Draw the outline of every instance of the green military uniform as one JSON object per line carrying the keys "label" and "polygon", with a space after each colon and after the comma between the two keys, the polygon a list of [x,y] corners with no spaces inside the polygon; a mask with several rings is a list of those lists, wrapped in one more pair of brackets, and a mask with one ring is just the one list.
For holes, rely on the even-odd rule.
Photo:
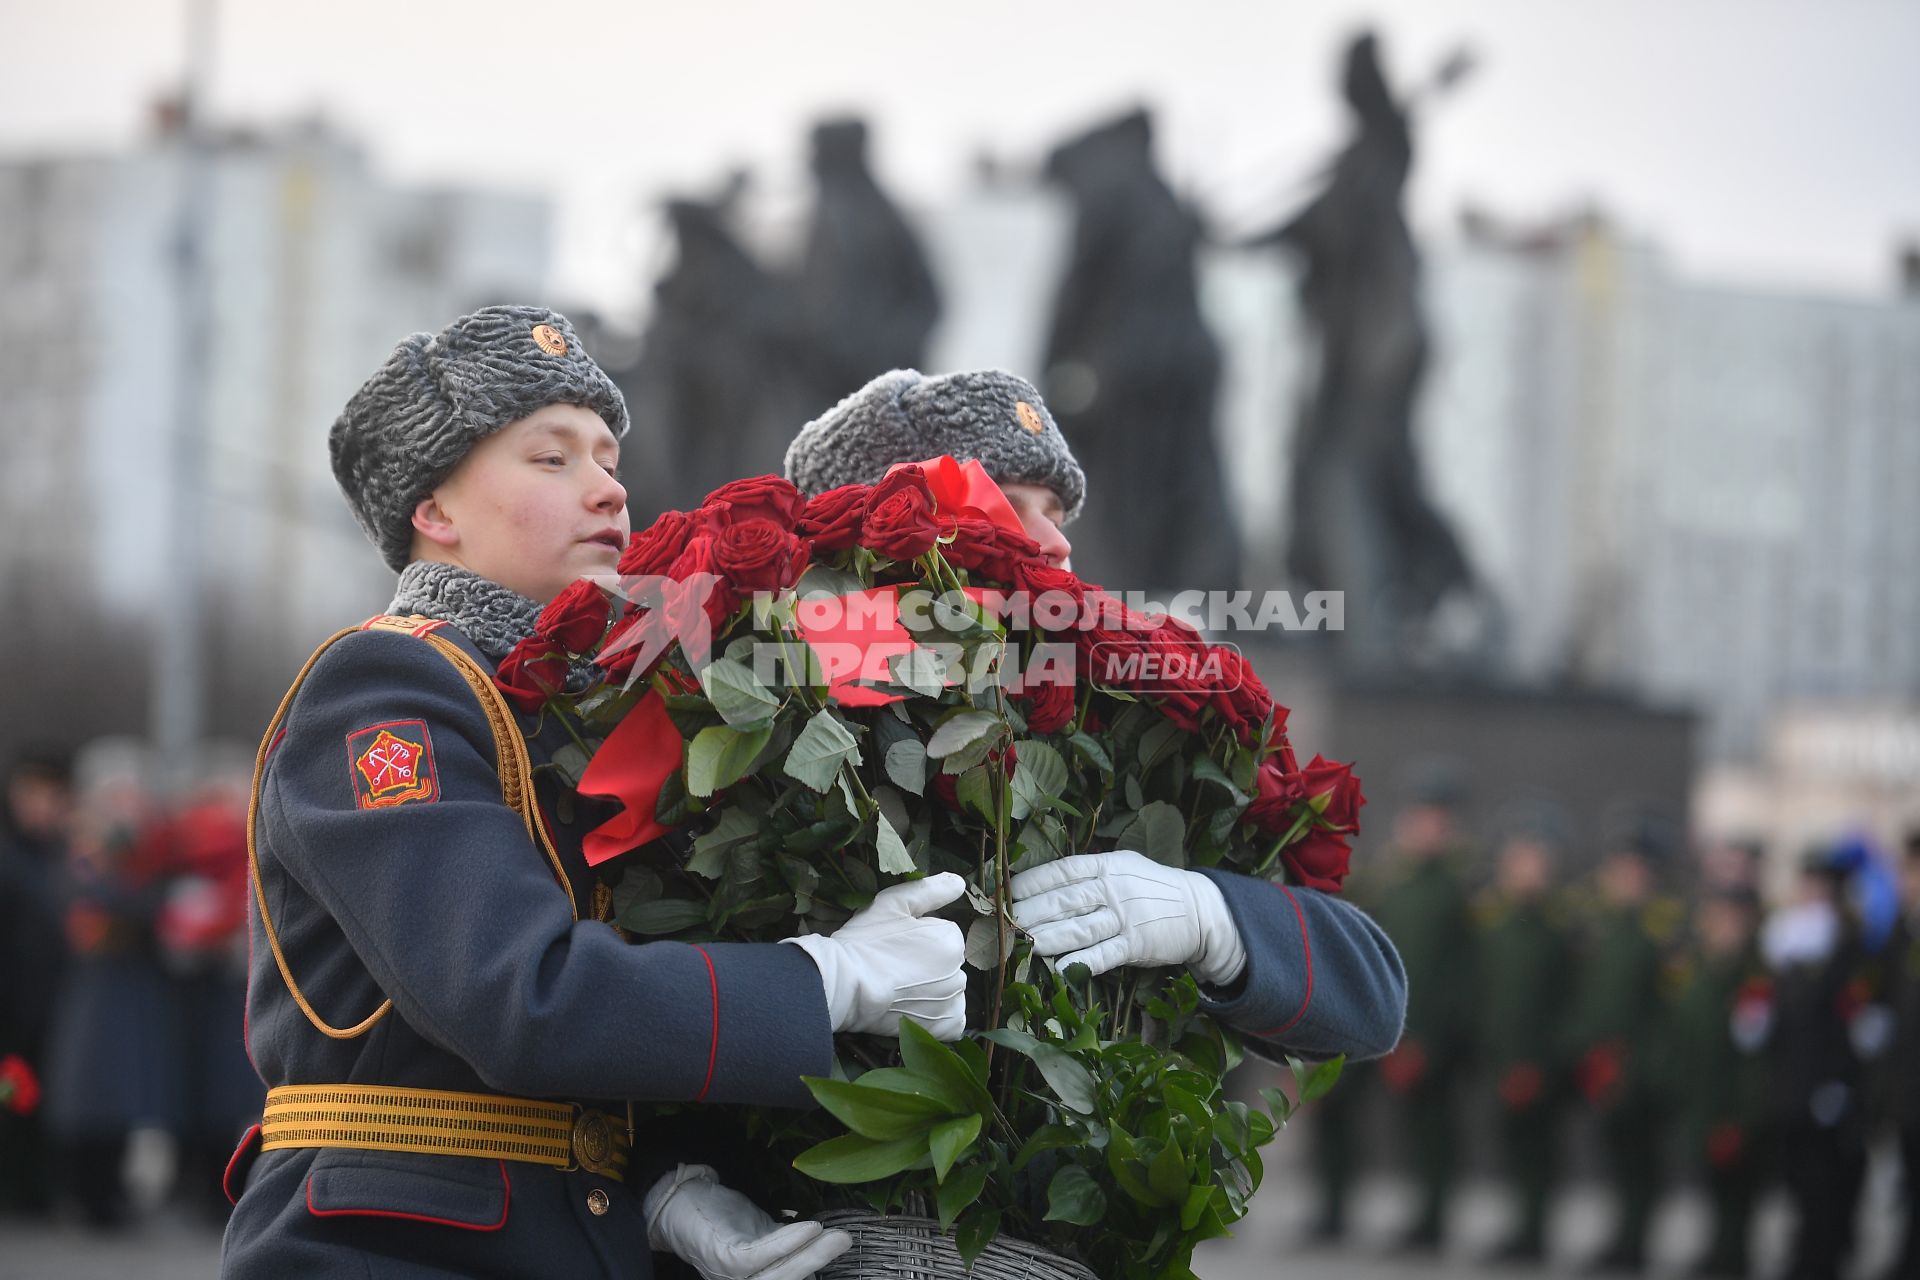
{"label": "green military uniform", "polygon": [[1556,1174],[1556,1137],[1566,1095],[1565,1049],[1558,1030],[1572,975],[1571,947],[1564,910],[1550,897],[1530,899],[1495,892],[1483,899],[1477,908],[1479,966],[1477,1044],[1479,1056],[1496,1090],[1504,1172],[1519,1200],[1518,1226],[1501,1254],[1512,1259],[1544,1257],[1546,1213]]}
{"label": "green military uniform", "polygon": [[1408,1135],[1414,1174],[1420,1189],[1420,1209],[1408,1245],[1425,1247],[1439,1245],[1457,1145],[1455,1089],[1473,1039],[1478,977],[1473,957],[1476,939],[1469,896],[1456,866],[1464,858],[1451,853],[1405,863],[1380,894],[1372,914],[1400,951],[1408,977],[1407,1026],[1399,1047],[1380,1063],[1377,1074],[1399,1105],[1401,1130]]}
{"label": "green military uniform", "polygon": [[1568,1048],[1576,1086],[1596,1115],[1619,1210],[1613,1243],[1603,1254],[1607,1262],[1629,1270],[1643,1266],[1646,1235],[1661,1171],[1661,1138],[1664,1107],[1660,1087],[1664,1069],[1667,995],[1663,982],[1664,952],[1679,923],[1682,908],[1671,900],[1659,899],[1636,907],[1599,906],[1575,985]]}
{"label": "green military uniform", "polygon": [[1674,1007],[1672,1043],[1672,1096],[1681,1113],[1689,1156],[1702,1170],[1713,1213],[1713,1233],[1699,1273],[1712,1276],[1745,1276],[1749,1273],[1748,1242],[1754,1205],[1770,1164],[1768,1045],[1773,1031],[1773,984],[1755,947],[1721,958],[1702,955],[1686,966]]}
{"label": "green military uniform", "polygon": [[1905,1224],[1900,1255],[1892,1275],[1908,1277],[1920,1276],[1920,911],[1908,911],[1894,931],[1887,948],[1888,1000],[1895,1018],[1895,1040],[1882,1068],[1892,1124],[1897,1129],[1903,1169]]}

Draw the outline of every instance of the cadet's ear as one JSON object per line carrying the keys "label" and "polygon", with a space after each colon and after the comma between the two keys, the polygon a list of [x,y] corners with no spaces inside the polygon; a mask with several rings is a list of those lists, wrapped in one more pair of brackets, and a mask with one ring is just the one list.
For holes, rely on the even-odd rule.
{"label": "cadet's ear", "polygon": [[458,545],[460,538],[453,521],[434,494],[420,501],[412,513],[411,522],[416,534],[439,546],[451,548]]}

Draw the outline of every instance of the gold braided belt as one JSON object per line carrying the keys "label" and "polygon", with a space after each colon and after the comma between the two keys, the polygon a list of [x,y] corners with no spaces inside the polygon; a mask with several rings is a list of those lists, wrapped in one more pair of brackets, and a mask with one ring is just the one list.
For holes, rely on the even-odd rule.
{"label": "gold braided belt", "polygon": [[622,1181],[631,1154],[631,1137],[622,1123],[607,1113],[575,1104],[413,1088],[349,1085],[279,1086],[268,1091],[262,1125],[261,1149],[337,1147],[516,1160],[567,1170],[580,1169]]}

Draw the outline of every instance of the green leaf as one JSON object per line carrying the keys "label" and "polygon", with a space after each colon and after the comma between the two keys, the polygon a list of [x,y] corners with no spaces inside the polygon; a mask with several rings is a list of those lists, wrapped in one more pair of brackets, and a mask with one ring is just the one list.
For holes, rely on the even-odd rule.
{"label": "green leaf", "polygon": [[1250,798],[1234,782],[1216,761],[1207,756],[1200,756],[1192,763],[1192,777],[1197,782],[1209,782],[1221,787],[1229,793],[1236,803],[1244,803]]}
{"label": "green leaf", "polygon": [[924,795],[928,759],[925,745],[917,739],[906,739],[894,743],[885,750],[884,765],[888,777],[899,787],[916,795]]}
{"label": "green leaf", "polygon": [[940,1184],[937,1196],[937,1205],[940,1224],[943,1230],[948,1230],[959,1213],[978,1200],[989,1175],[990,1166],[983,1162],[959,1168]]}
{"label": "green leaf", "polygon": [[1158,1196],[1144,1176],[1142,1164],[1137,1155],[1136,1144],[1125,1130],[1116,1124],[1109,1127],[1110,1139],[1107,1154],[1109,1169],[1124,1192],[1138,1204],[1150,1208],[1164,1208],[1171,1202]]}
{"label": "green leaf", "polygon": [[1142,807],[1118,838],[1118,847],[1136,851],[1159,863],[1174,867],[1183,867],[1186,861],[1184,848],[1185,824],[1177,807],[1164,801],[1153,801]]}
{"label": "green leaf", "polygon": [[1053,1092],[1068,1109],[1083,1115],[1092,1115],[1097,1091],[1092,1075],[1076,1058],[1057,1046],[1040,1041],[1029,1033],[1008,1028],[998,1028],[982,1033],[985,1038],[1032,1060]]}
{"label": "green leaf", "polygon": [[569,742],[562,746],[552,754],[551,761],[571,788],[576,788],[589,762],[589,757],[586,751],[576,743]]}
{"label": "green leaf", "polygon": [[970,768],[960,777],[955,790],[956,798],[963,809],[970,809],[990,826],[997,826],[998,780],[995,776],[996,765],[989,763]]}
{"label": "green leaf", "polygon": [[802,1081],[821,1105],[859,1136],[879,1140],[889,1140],[918,1135],[924,1140],[948,1111],[940,1102],[927,1097],[854,1083],[814,1077],[802,1077]]}
{"label": "green leaf", "polygon": [[875,1068],[864,1073],[854,1082],[866,1087],[912,1095],[938,1105],[944,1114],[955,1114],[966,1111],[968,1107],[965,1091],[902,1067]]}
{"label": "green leaf", "polygon": [[1065,792],[1069,779],[1069,770],[1057,751],[1047,743],[1034,740],[1025,740],[1017,745],[1015,772],[1011,781],[1013,800],[1011,816],[1016,821],[1025,820],[1033,811]]}
{"label": "green leaf", "polygon": [[905,844],[883,811],[875,814],[878,867],[882,873],[894,875],[906,875],[915,872],[917,868]]}
{"label": "green leaf", "polygon": [[614,923],[630,931],[651,936],[676,933],[705,924],[708,918],[705,904],[678,899],[654,899],[636,903],[620,915]]}
{"label": "green leaf", "polygon": [[977,1206],[961,1217],[955,1229],[955,1243],[964,1265],[969,1270],[980,1255],[999,1233],[1001,1226],[1001,1212]]}
{"label": "green leaf", "polygon": [[928,1143],[925,1134],[888,1140],[870,1139],[854,1133],[826,1140],[801,1153],[792,1163],[796,1170],[819,1181],[842,1185],[874,1181],[891,1177],[928,1159]]}
{"label": "green leaf", "polygon": [[779,707],[779,697],[763,686],[751,668],[739,661],[723,658],[708,665],[699,675],[701,685],[711,703],[729,725],[738,726],[763,720],[773,715]]}
{"label": "green leaf", "polygon": [[1160,717],[1142,733],[1138,749],[1142,775],[1148,774],[1161,762],[1177,750],[1184,731],[1170,720]]}
{"label": "green leaf", "polygon": [[909,1019],[901,1022],[899,1042],[901,1057],[907,1069],[955,1091],[966,1103],[965,1109],[985,1113],[991,1111],[993,1104],[982,1079],[978,1078],[953,1048],[939,1041],[920,1024]]}
{"label": "green leaf", "polygon": [[1197,1225],[1207,1209],[1212,1205],[1217,1189],[1211,1184],[1191,1186],[1181,1213],[1180,1222],[1183,1231],[1191,1231]]}
{"label": "green leaf", "polygon": [[858,741],[850,729],[829,709],[822,709],[811,718],[794,743],[783,764],[783,769],[788,775],[814,791],[825,794],[843,763],[860,761]]}
{"label": "green leaf", "polygon": [[946,664],[939,654],[924,647],[917,646],[907,653],[895,655],[887,660],[893,683],[909,689],[923,697],[937,698],[943,690],[946,676]]}
{"label": "green leaf", "polygon": [[1316,1064],[1303,1078],[1301,1074],[1304,1064],[1295,1064],[1295,1073],[1300,1089],[1300,1104],[1305,1105],[1318,1100],[1331,1090],[1341,1075],[1344,1064],[1344,1056],[1338,1056]]}
{"label": "green leaf", "polygon": [[1051,1123],[1039,1127],[1022,1146],[1012,1162],[1013,1169],[1020,1170],[1036,1155],[1045,1150],[1086,1145],[1086,1135],[1079,1130],[1063,1124]]}
{"label": "green leaf", "polygon": [[797,585],[796,590],[801,597],[822,596],[843,596],[864,591],[866,584],[857,573],[833,568],[818,562],[808,566]]}
{"label": "green leaf", "polygon": [[692,856],[686,865],[686,870],[709,879],[718,879],[725,870],[728,853],[737,846],[750,840],[757,840],[760,833],[759,824],[748,812],[736,807],[727,807],[721,811],[715,827],[695,838]]}
{"label": "green leaf", "polygon": [[771,735],[773,726],[766,724],[756,730],[745,731],[726,726],[712,726],[700,731],[688,746],[687,789],[695,796],[708,797],[740,780]]}
{"label": "green leaf", "polygon": [[1267,1087],[1260,1090],[1261,1096],[1266,1103],[1276,1124],[1283,1127],[1288,1123],[1294,1108],[1292,1100],[1281,1090],[1277,1088]]}
{"label": "green leaf", "polygon": [[932,1158],[937,1182],[943,1182],[955,1162],[975,1141],[980,1133],[983,1117],[975,1113],[942,1122],[933,1129],[928,1145]]}
{"label": "green leaf", "polygon": [[1048,1190],[1048,1209],[1042,1221],[1059,1221],[1081,1226],[1096,1226],[1103,1221],[1107,1209],[1106,1194],[1087,1170],[1079,1164],[1067,1164],[1055,1173]]}
{"label": "green leaf", "polygon": [[1114,769],[1112,758],[1098,738],[1084,732],[1077,732],[1068,740],[1075,751],[1104,774],[1111,775]]}
{"label": "green leaf", "polygon": [[1149,1186],[1164,1205],[1183,1203],[1188,1192],[1187,1163],[1185,1155],[1176,1137],[1169,1135],[1165,1143],[1149,1165],[1148,1174]]}
{"label": "green leaf", "polygon": [[973,968],[984,972],[996,969],[1010,954],[1017,940],[1017,930],[1010,925],[1000,925],[992,916],[974,920],[968,927],[965,940],[965,963]]}
{"label": "green leaf", "polygon": [[964,710],[944,721],[933,733],[926,744],[926,754],[932,758],[943,758],[984,739],[1000,729],[1002,723],[998,717],[988,712],[973,710]]}

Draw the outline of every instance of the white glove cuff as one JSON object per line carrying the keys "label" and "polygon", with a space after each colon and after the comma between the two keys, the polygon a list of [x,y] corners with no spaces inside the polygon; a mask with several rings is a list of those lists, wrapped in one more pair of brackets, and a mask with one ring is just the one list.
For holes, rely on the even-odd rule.
{"label": "white glove cuff", "polygon": [[717,1172],[709,1166],[681,1164],[670,1173],[661,1176],[645,1196],[643,1202],[643,1214],[647,1225],[650,1248],[660,1251],[671,1251],[671,1247],[658,1232],[657,1225],[666,1206],[684,1185],[697,1181],[719,1183]]}
{"label": "white glove cuff", "polygon": [[1210,878],[1197,872],[1188,872],[1200,926],[1201,942],[1200,952],[1187,966],[1194,977],[1206,985],[1220,987],[1231,985],[1241,977],[1247,965],[1247,954],[1240,933],[1218,885]]}
{"label": "white glove cuff", "polygon": [[800,947],[813,960],[821,975],[832,1031],[837,1032],[845,1030],[852,1015],[856,992],[842,959],[842,945],[828,935],[813,934],[783,939],[779,941]]}

